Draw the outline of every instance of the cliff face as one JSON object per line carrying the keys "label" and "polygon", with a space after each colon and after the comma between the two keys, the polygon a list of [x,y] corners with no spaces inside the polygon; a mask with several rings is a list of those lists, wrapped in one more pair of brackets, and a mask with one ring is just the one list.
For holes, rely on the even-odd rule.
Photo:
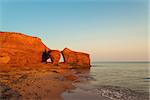
{"label": "cliff face", "polygon": [[[73,51],[67,48],[66,48],[61,52],[58,50],[51,50],[42,43],[41,39],[36,37],[25,35],[21,33],[9,32],[0,32],[0,65],[1,63],[8,64],[16,64],[21,65],[28,64],[39,63],[44,59],[42,58],[46,56],[50,57],[51,60],[54,65],[58,65],[62,53],[64,59],[64,63],[72,66],[72,68],[89,68],[90,66],[90,58],[89,54],[80,52]],[[44,55],[45,50],[50,52],[44,56],[43,53]]]}
{"label": "cliff face", "polygon": [[90,63],[90,58],[89,54],[80,52],[73,51],[67,48],[66,48],[62,51],[63,59],[64,57],[64,61],[66,64],[73,65],[75,68],[78,67],[82,68],[86,67],[87,68],[91,66]]}
{"label": "cliff face", "polygon": [[14,63],[21,64],[32,63],[36,63],[41,62],[41,57],[42,53],[45,49],[47,50],[51,50],[43,44],[40,38],[30,36],[22,34],[23,33],[7,32],[0,32],[0,63]]}

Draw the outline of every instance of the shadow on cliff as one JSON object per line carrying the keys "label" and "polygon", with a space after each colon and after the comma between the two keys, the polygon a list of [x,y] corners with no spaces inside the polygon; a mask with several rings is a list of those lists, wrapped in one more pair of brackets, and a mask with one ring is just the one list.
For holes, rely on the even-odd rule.
{"label": "shadow on cliff", "polygon": [[47,61],[50,57],[50,51],[46,51],[46,48],[45,50],[42,54],[42,62],[48,63],[47,62]]}

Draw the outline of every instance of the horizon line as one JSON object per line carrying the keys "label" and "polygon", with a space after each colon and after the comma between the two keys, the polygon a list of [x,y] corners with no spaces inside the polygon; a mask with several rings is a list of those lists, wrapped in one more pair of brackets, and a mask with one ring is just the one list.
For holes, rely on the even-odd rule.
{"label": "horizon line", "polygon": [[91,61],[91,63],[150,63],[150,61]]}

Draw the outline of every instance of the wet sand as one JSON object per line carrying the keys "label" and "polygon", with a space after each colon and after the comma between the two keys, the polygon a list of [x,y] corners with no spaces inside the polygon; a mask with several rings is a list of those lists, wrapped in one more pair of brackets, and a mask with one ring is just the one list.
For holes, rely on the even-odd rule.
{"label": "wet sand", "polygon": [[149,100],[149,94],[147,93],[142,93],[138,92],[125,88],[114,86],[99,86],[95,88],[96,87],[89,87],[91,86],[86,87],[85,85],[87,84],[84,84],[84,86],[77,86],[75,87],[77,88],[68,92],[64,92],[62,95],[65,100]]}
{"label": "wet sand", "polygon": [[103,86],[93,87],[88,84],[88,80],[94,80],[93,78],[89,76],[89,69],[64,69],[66,68],[64,64],[60,64],[59,66],[54,66],[50,63],[46,64],[43,64],[39,63],[41,64],[25,65],[21,65],[23,66],[17,65],[10,65],[6,64],[4,65],[0,65],[0,100],[47,100],[51,99],[52,100],[148,100],[148,94],[146,94],[138,93],[129,89],[118,87],[107,86]]}

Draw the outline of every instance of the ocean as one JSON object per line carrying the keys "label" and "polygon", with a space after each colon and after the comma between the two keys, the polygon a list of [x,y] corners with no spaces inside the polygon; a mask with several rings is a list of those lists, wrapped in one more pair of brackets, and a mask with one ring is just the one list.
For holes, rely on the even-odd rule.
{"label": "ocean", "polygon": [[90,75],[97,81],[91,81],[91,84],[96,85],[107,85],[116,86],[125,87],[133,90],[140,91],[148,92],[149,90],[150,77],[149,74],[150,68],[149,63],[136,63],[130,62],[122,63],[124,62],[118,63],[114,63],[116,62],[110,63],[104,63],[96,62],[98,63],[93,63],[91,68]]}
{"label": "ocean", "polygon": [[[147,93],[148,95],[150,82],[150,77],[149,73],[150,69],[149,63],[145,62],[94,62],[96,63],[92,63],[92,66],[90,70],[86,73],[86,72],[79,75],[81,78],[82,76],[84,81],[83,81],[75,83],[74,85],[76,88],[69,93],[67,92],[63,93],[64,100],[108,100],[106,99],[101,99],[103,98],[99,97],[99,93],[103,94],[99,91],[103,91],[107,92],[104,94],[106,98],[109,95],[111,95],[109,98],[113,100],[137,100],[128,98],[127,97],[132,96],[132,90],[139,93]],[[125,99],[121,99],[125,97],[118,97],[112,96],[115,93],[120,93],[119,95],[122,95],[127,96]],[[144,99],[142,98],[138,100],[147,100],[149,99]],[[122,94],[119,92],[117,91],[122,91]],[[123,94],[123,93],[127,93],[128,94]],[[115,99],[117,98],[121,98],[119,99]],[[131,93],[129,92],[130,90],[131,92]],[[70,98],[75,98],[73,99]]]}

